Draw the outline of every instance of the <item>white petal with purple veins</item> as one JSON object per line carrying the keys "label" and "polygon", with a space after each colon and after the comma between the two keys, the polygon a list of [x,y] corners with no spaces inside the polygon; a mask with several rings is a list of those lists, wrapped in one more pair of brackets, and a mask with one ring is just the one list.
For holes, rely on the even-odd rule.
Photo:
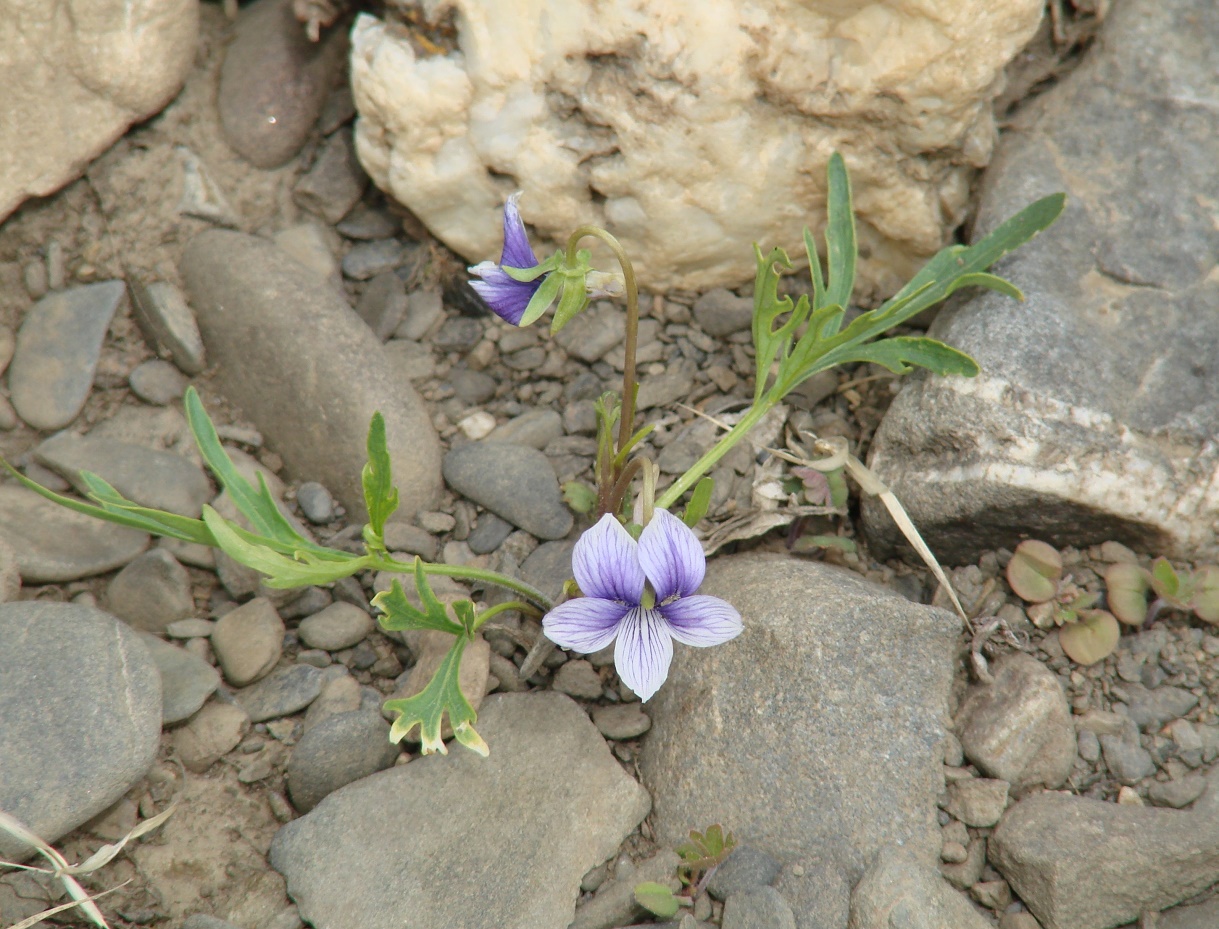
{"label": "white petal with purple veins", "polygon": [[693,594],[701,584],[705,574],[706,561],[701,545],[691,529],[669,511],[657,509],[652,519],[644,528],[638,544],[638,557],[647,578],[651,583],[660,602],[676,595],[684,597]]}
{"label": "white petal with purple veins", "polygon": [[667,623],[658,611],[638,608],[629,611],[619,625],[615,653],[615,666],[622,681],[644,701],[653,696],[666,679],[673,654],[673,647]]}
{"label": "white petal with purple veins", "polygon": [[674,639],[687,645],[703,647],[721,644],[735,638],[743,629],[740,613],[726,601],[706,594],[680,598],[658,608],[669,625],[669,632]]}
{"label": "white petal with purple veins", "polygon": [[560,646],[585,654],[596,652],[612,642],[619,631],[620,623],[630,608],[615,601],[589,597],[583,597],[567,601],[555,607],[543,619],[543,630],[547,637]]}
{"label": "white petal with purple veins", "polygon": [[620,601],[633,606],[639,604],[645,581],[644,571],[640,564],[638,544],[612,515],[606,514],[577,541],[573,553],[573,573],[582,593],[586,596]]}

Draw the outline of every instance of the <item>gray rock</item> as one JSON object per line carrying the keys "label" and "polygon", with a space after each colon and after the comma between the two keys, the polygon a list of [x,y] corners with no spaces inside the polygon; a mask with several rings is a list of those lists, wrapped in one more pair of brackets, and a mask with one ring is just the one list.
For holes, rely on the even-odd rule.
{"label": "gray rock", "polygon": [[[78,604],[28,601],[0,605],[0,743],[4,746],[4,762],[0,766],[0,808],[52,844],[69,831],[110,807],[144,776],[156,757],[162,720],[160,677],[151,656],[135,632],[100,610]],[[21,860],[31,849],[0,831],[0,858]]]}
{"label": "gray rock", "polygon": [[435,288],[421,288],[408,294],[408,305],[405,317],[395,333],[396,338],[412,340],[421,340],[443,316],[443,302],[441,290]]}
{"label": "gray rock", "polygon": [[336,714],[311,727],[294,747],[287,771],[288,790],[294,805],[300,812],[307,813],[331,793],[344,786],[393,765],[400,752],[398,746],[389,740],[390,725],[377,709]]}
{"label": "gray rock", "polygon": [[5,543],[14,552],[21,578],[28,583],[56,583],[70,581],[107,572],[130,562],[148,546],[149,536],[145,533],[113,525],[58,505],[23,487],[0,485],[0,543]]}
{"label": "gray rock", "polygon": [[408,554],[420,556],[424,561],[431,561],[435,559],[438,549],[438,542],[434,535],[420,527],[392,520],[384,526],[384,539],[388,550],[392,552],[404,552]]}
{"label": "gray rock", "polygon": [[1006,806],[1010,785],[1005,780],[970,778],[950,783],[947,788],[948,801],[945,808],[948,813],[967,826],[986,828],[993,826],[998,822]]}
{"label": "gray rock", "polygon": [[[948,564],[971,562],[979,550],[1013,546],[1023,536],[1080,546],[1112,540],[1173,557],[1192,559],[1216,550],[1219,498],[1210,488],[1219,458],[1219,380],[1211,375],[1211,360],[1219,354],[1219,284],[1211,277],[1219,235],[1209,203],[1219,200],[1219,180],[1211,155],[1219,143],[1219,114],[1195,101],[1212,101],[1219,92],[1214,42],[1219,8],[1208,0],[1135,0],[1117,5],[1083,65],[1039,98],[1016,131],[1006,134],[988,170],[974,235],[981,236],[1039,196],[1067,191],[1067,209],[1053,228],[1000,264],[998,270],[1025,291],[1023,304],[987,292],[937,319],[931,334],[977,358],[984,374],[974,379],[912,376],[889,409],[872,445],[870,465],[902,501],[931,548]],[[887,548],[899,537],[879,501],[863,502],[868,537]]]}
{"label": "gray rock", "polygon": [[369,180],[360,165],[351,132],[341,131],[335,133],[324,141],[310,170],[295,186],[293,196],[298,205],[333,224],[342,219],[360,199]]}
{"label": "gray rock", "polygon": [[[16,338],[14,330],[10,327],[6,325],[0,325],[0,374],[4,373],[12,359],[15,350]],[[43,295],[38,293],[37,298]]]}
{"label": "gray rock", "polygon": [[768,854],[747,844],[735,848],[726,861],[717,867],[707,884],[707,891],[715,899],[723,901],[732,895],[772,884],[780,873],[780,863]]}
{"label": "gray rock", "polygon": [[136,628],[151,633],[159,634],[164,632],[170,624],[187,618],[195,610],[190,575],[165,549],[155,548],[142,554],[121,570],[107,588],[107,607],[111,613]]}
{"label": "gray rock", "polygon": [[994,683],[971,686],[956,717],[954,728],[967,758],[989,776],[1007,781],[1017,790],[1040,783],[1050,788],[1060,786],[1070,773],[1076,754],[1075,734],[1069,707],[1057,677],[1036,659],[1022,653],[1013,653],[998,660],[993,667]]}
{"label": "gray rock", "polygon": [[182,372],[191,376],[201,373],[206,366],[203,343],[193,314],[180,290],[172,282],[156,281],[145,285],[132,280],[129,284],[131,291],[133,314],[145,338],[153,348],[168,355]]}
{"label": "gray rock", "polygon": [[231,923],[209,915],[201,914],[194,914],[186,918],[182,925],[182,929],[240,929],[240,927],[235,926]]}
{"label": "gray rock", "polygon": [[1097,735],[1089,729],[1080,729],[1077,733],[1078,752],[1080,757],[1089,764],[1093,764],[1100,758],[1101,752],[1100,744]]}
{"label": "gray rock", "polygon": [[27,313],[17,334],[15,350],[8,375],[11,402],[21,418],[32,427],[45,431],[60,429],[74,420],[83,407],[91,389],[103,342],[111,321],[125,298],[126,286],[122,281],[107,281],[52,293],[39,300]]}
{"label": "gray rock", "polygon": [[356,311],[378,338],[384,341],[391,337],[401,322],[407,310],[407,297],[402,280],[393,271],[384,271],[372,278],[367,285],[356,306]]}
{"label": "gray rock", "polygon": [[697,299],[692,308],[695,319],[701,329],[709,335],[723,337],[739,331],[747,331],[751,328],[753,313],[753,301],[751,297],[739,297],[724,288],[718,288],[707,292]]}
{"label": "gray rock", "polygon": [[956,653],[957,621],[944,611],[916,605],[845,570],[781,557],[739,556],[713,561],[701,592],[729,599],[745,618],[744,634],[726,645],[705,649],[677,648],[669,680],[649,705],[653,721],[641,758],[641,772],[655,799],[653,825],[660,842],[680,842],[694,823],[722,822],[786,864],[802,867],[803,877],[787,871],[780,890],[792,905],[801,928],[845,922],[850,889],[879,848],[898,841],[916,850],[930,867],[938,860],[941,839],[933,801],[941,790],[943,726]]}
{"label": "gray rock", "polygon": [[495,428],[485,439],[489,442],[499,442],[527,446],[541,450],[563,433],[562,416],[556,411],[549,409],[535,409],[524,413]]}
{"label": "gray rock", "polygon": [[373,412],[380,410],[385,417],[395,482],[401,493],[401,512],[408,516],[433,504],[440,490],[439,442],[424,403],[407,379],[393,368],[380,343],[339,296],[312,287],[300,278],[293,261],[263,239],[214,229],[195,238],[187,248],[180,267],[214,362],[218,364],[227,395],[254,421],[285,462],[290,472],[325,484],[356,520],[366,516],[360,477],[364,465],[367,428]]}
{"label": "gray rock", "polygon": [[[592,718],[599,731],[608,739],[617,740],[625,740],[639,737],[651,727],[651,720],[639,703],[631,703],[593,707]],[[560,673],[568,666],[577,662],[569,662],[560,668]]]}
{"label": "gray rock", "polygon": [[141,638],[153,658],[161,677],[162,705],[162,724],[168,726],[185,720],[199,711],[207,699],[220,685],[220,674],[205,661],[184,649],[172,645],[148,633],[141,633]]}
{"label": "gray rock", "polygon": [[352,676],[344,674],[331,679],[324,684],[317,698],[311,703],[306,712],[303,727],[305,732],[334,716],[351,713],[361,709],[363,696],[360,685]]}
{"label": "gray rock", "polygon": [[420,343],[398,338],[385,342],[385,350],[391,364],[403,377],[412,382],[431,378],[435,372],[436,362],[430,349]]}
{"label": "gray rock", "polygon": [[988,929],[991,924],[960,894],[943,881],[936,872],[905,850],[890,846],[880,852],[852,893],[848,929]]}
{"label": "gray rock", "polygon": [[1176,907],[1160,912],[1156,929],[1212,929],[1219,924],[1219,897],[1213,897],[1198,905]]}
{"label": "gray rock", "polygon": [[1124,735],[1103,735],[1099,736],[1105,762],[1110,772],[1120,783],[1130,786],[1155,773],[1156,767],[1150,754],[1141,745],[1135,733]]}
{"label": "gray rock", "polygon": [[140,399],[152,405],[165,406],[180,398],[184,395],[187,384],[186,380],[177,368],[168,362],[156,358],[136,366],[129,375],[129,384],[134,394]]}
{"label": "gray rock", "polygon": [[614,879],[601,885],[593,898],[578,907],[569,929],[612,929],[648,914],[636,901],[633,888],[640,883],[651,882],[666,884],[675,883],[675,876],[680,860],[674,851],[664,849],[636,865],[629,861],[619,861]]}
{"label": "gray rock", "polygon": [[605,302],[598,302],[575,318],[554,336],[555,341],[570,355],[589,364],[599,361],[613,348],[623,342],[625,335],[625,315],[621,308]]}
{"label": "gray rock", "polygon": [[232,686],[245,687],[265,676],[274,668],[280,657],[285,629],[284,624],[270,601],[260,596],[227,613],[218,620],[211,636],[211,644],[226,679]]}
{"label": "gray rock", "polygon": [[[571,922],[582,876],[592,867],[610,857],[650,808],[646,792],[621,769],[581,709],[567,697],[552,693],[491,695],[479,713],[478,728],[492,750],[487,760],[460,748],[385,771],[336,791],[311,812],[281,829],[271,845],[271,864],[284,875],[303,918],[313,925],[357,925],[365,929],[401,929],[405,913],[412,926],[460,926],[471,929],[565,929]],[[538,805],[536,787],[543,779],[548,784],[546,802]],[[470,874],[479,875],[479,893],[470,894]]]}
{"label": "gray rock", "polygon": [[309,481],[302,484],[297,491],[297,502],[306,518],[311,522],[317,525],[323,525],[331,521],[334,517],[334,501],[328,490],[318,482]]}
{"label": "gray rock", "polygon": [[944,878],[961,890],[967,890],[980,880],[986,865],[986,851],[987,843],[986,839],[979,837],[969,841],[964,861],[954,863],[941,863],[940,871]]}
{"label": "gray rock", "polygon": [[567,580],[572,578],[572,557],[575,541],[553,541],[540,544],[521,564],[521,575],[526,581],[554,599],[560,595]]}
{"label": "gray rock", "polygon": [[552,684],[553,689],[577,699],[590,700],[599,699],[605,687],[597,671],[587,660],[572,660],[561,665],[555,674]]}
{"label": "gray rock", "polygon": [[637,410],[642,411],[671,404],[678,401],[687,399],[693,388],[695,366],[690,362],[680,361],[668,367],[664,374],[642,377],[637,397]]}
{"label": "gray rock", "polygon": [[223,755],[236,748],[250,728],[250,717],[238,704],[215,701],[203,707],[193,719],[174,731],[172,740],[175,751],[187,770],[197,773],[204,772]]}
{"label": "gray rock", "polygon": [[514,529],[512,524],[492,513],[488,512],[479,516],[478,523],[467,539],[467,543],[474,554],[485,554],[495,551],[504,542]]}
{"label": "gray rock", "polygon": [[0,538],[0,603],[12,601],[17,599],[21,588],[21,577],[17,557],[15,552],[9,543]]}
{"label": "gray rock", "polygon": [[767,886],[742,891],[732,895],[725,901],[721,924],[722,929],[796,929],[795,918],[791,908],[775,888]]}
{"label": "gray rock", "polygon": [[1082,797],[1048,792],[1028,797],[1010,808],[991,837],[988,857],[1046,929],[1106,929],[1133,921],[1145,910],[1159,911],[1194,895],[1219,880],[1219,793],[1213,775],[1208,793],[1188,812],[1102,802]]}
{"label": "gray rock", "polygon": [[563,503],[561,492],[550,463],[540,451],[522,446],[487,442],[472,442],[451,450],[443,459],[443,476],[453,489],[524,530],[542,539],[556,540],[564,537],[572,528],[573,516]]}
{"label": "gray rock", "polygon": [[1183,717],[1198,704],[1198,697],[1183,688],[1168,686],[1162,686],[1149,690],[1136,683],[1121,686],[1128,697],[1129,716],[1139,728],[1148,731],[1156,731],[1172,720]]}
{"label": "gray rock", "polygon": [[337,238],[332,231],[316,222],[303,222],[282,229],[273,236],[273,241],[277,247],[314,275],[322,285],[337,289],[342,289],[341,273],[335,253],[337,249]]}
{"label": "gray rock", "polygon": [[275,671],[250,686],[235,692],[234,696],[253,722],[257,723],[290,715],[304,709],[317,698],[330,672],[308,665],[293,665]]}
{"label": "gray rock", "polygon": [[230,147],[257,168],[270,169],[284,164],[300,150],[318,118],[342,62],[346,46],[343,29],[330,30],[320,43],[311,43],[293,14],[291,0],[259,0],[244,9],[235,26],[236,37],[227,48],[221,72],[217,101],[224,138]]}
{"label": "gray rock", "polygon": [[333,652],[352,647],[365,639],[375,628],[374,622],[366,611],[350,603],[336,602],[302,621],[298,629],[298,634],[302,642],[311,647]]}
{"label": "gray rock", "polygon": [[400,224],[383,210],[366,204],[361,203],[352,208],[336,225],[336,230],[346,238],[358,240],[378,239],[391,237],[400,230]]}
{"label": "gray rock", "polygon": [[402,261],[403,247],[398,239],[388,239],[357,243],[344,257],[341,264],[344,277],[356,280],[368,280],[387,272],[391,272]]}
{"label": "gray rock", "polygon": [[473,371],[458,367],[451,371],[448,380],[454,390],[455,396],[465,403],[473,405],[483,404],[495,396],[497,385],[495,379],[481,371]]}
{"label": "gray rock", "polygon": [[68,480],[83,495],[89,491],[80,473],[86,470],[99,475],[123,495],[139,504],[193,518],[200,517],[203,504],[213,499],[214,491],[206,475],[196,464],[176,454],[114,439],[85,437],[63,432],[43,442],[34,452],[39,463]]}
{"label": "gray rock", "polygon": [[1207,780],[1202,775],[1191,775],[1163,782],[1153,782],[1148,789],[1148,798],[1154,805],[1179,809],[1184,808],[1194,802],[1207,790]]}
{"label": "gray rock", "polygon": [[465,353],[474,348],[482,339],[484,326],[478,319],[459,316],[447,319],[432,338],[432,343],[439,351]]}

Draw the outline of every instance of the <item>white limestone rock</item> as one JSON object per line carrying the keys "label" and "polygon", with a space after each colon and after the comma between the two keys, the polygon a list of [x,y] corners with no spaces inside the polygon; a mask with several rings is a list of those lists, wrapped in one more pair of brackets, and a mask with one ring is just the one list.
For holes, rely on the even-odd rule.
{"label": "white limestone rock", "polygon": [[198,0],[18,0],[5,4],[0,26],[0,127],[0,222],[28,197],[49,195],[80,175],[89,163],[134,124],[160,111],[177,93],[194,61],[198,26]]}
{"label": "white limestone rock", "polygon": [[800,253],[802,226],[822,223],[826,162],[835,149],[843,151],[854,182],[861,246],[860,282],[867,295],[892,292],[941,245],[963,216],[973,170],[989,162],[995,131],[990,103],[1002,85],[1002,69],[1033,35],[1042,14],[1042,0],[883,0],[850,4],[819,0],[794,4],[768,0],[434,0],[423,4],[433,16],[453,9],[459,50],[447,55],[420,55],[404,29],[363,14],[352,32],[352,84],[359,117],[356,134],[359,157],[374,181],[417,214],[441,240],[473,262],[499,256],[499,212],[507,193],[522,188],[521,211],[540,239],[556,242],[582,223],[601,223],[623,241],[644,287],[701,289],[753,279],[753,241]]}

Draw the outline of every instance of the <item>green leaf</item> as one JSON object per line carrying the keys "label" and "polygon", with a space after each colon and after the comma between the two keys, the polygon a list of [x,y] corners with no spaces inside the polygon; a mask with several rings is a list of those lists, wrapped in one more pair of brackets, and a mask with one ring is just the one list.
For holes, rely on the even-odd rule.
{"label": "green leaf", "polygon": [[907,373],[915,366],[925,368],[938,375],[960,375],[968,377],[976,376],[980,369],[976,361],[968,355],[939,341],[926,337],[912,337],[903,336],[888,338],[842,352],[835,363],[856,362],[870,362],[878,364],[897,374]]}
{"label": "green leaf", "polygon": [[555,272],[544,279],[538,289],[533,295],[521,319],[517,325],[522,328],[530,325],[541,317],[547,311],[558,295],[563,283],[562,277]]}
{"label": "green leaf", "polygon": [[389,631],[433,629],[460,636],[464,633],[464,626],[450,619],[442,604],[437,600],[426,579],[421,559],[416,558],[414,569],[416,590],[424,610],[414,606],[407,597],[400,582],[394,578],[390,590],[379,593],[371,600],[371,605],[385,614],[378,619],[382,628]]}
{"label": "green leaf", "polygon": [[682,519],[686,525],[692,528],[705,516],[708,510],[714,485],[713,479],[709,477],[703,477],[698,483],[693,490]]}
{"label": "green leaf", "polygon": [[[629,454],[637,444],[654,430],[656,423],[649,423],[642,427],[633,434],[622,448],[620,448],[614,458],[615,466],[620,467],[624,465]],[[635,385],[636,398],[637,400],[638,385]]]}
{"label": "green leaf", "polygon": [[1219,624],[1219,567],[1209,566],[1199,567],[1195,573],[1195,587],[1190,606],[1196,615],[1201,619],[1211,624]]}
{"label": "green leaf", "polygon": [[531,282],[561,267],[563,262],[563,252],[556,252],[545,260],[530,268],[518,268],[500,264],[500,269],[513,280],[524,283]]}
{"label": "green leaf", "polygon": [[399,506],[399,492],[392,482],[392,468],[387,446],[385,422],[381,412],[375,412],[370,423],[367,440],[368,460],[362,471],[362,485],[369,521],[364,530],[365,541],[375,548],[384,549],[383,535],[385,523]]}
{"label": "green leaf", "polygon": [[824,549],[835,549],[843,552],[850,553],[857,551],[857,545],[852,539],[840,536],[822,535],[813,535],[799,537],[792,546],[792,551],[799,553],[808,552]]}
{"label": "green leaf", "polygon": [[563,498],[566,504],[575,512],[583,514],[590,513],[596,505],[597,497],[596,491],[583,482],[573,480],[562,484]]}
{"label": "green leaf", "polygon": [[1085,610],[1080,612],[1077,621],[1069,622],[1059,630],[1059,642],[1064,653],[1075,662],[1085,666],[1094,664],[1106,657],[1115,650],[1120,638],[1120,626],[1114,616],[1103,610]]}
{"label": "green leaf", "polygon": [[1180,589],[1181,584],[1179,576],[1171,564],[1164,557],[1159,557],[1153,563],[1151,569],[1151,584],[1157,595],[1166,599],[1175,600]]}
{"label": "green leaf", "polygon": [[1027,539],[1021,542],[1015,549],[1006,569],[1006,577],[1013,591],[1024,600],[1030,603],[1041,603],[1051,600],[1058,594],[1063,565],[1060,553],[1052,546],[1040,540]]}
{"label": "green leaf", "polygon": [[1141,625],[1146,619],[1148,608],[1146,596],[1150,586],[1150,575],[1137,564],[1123,562],[1111,565],[1105,573],[1106,597],[1109,609],[1115,617],[1125,624],[1136,626]]}
{"label": "green leaf", "polygon": [[459,683],[460,661],[469,638],[459,634],[430,682],[420,693],[408,698],[387,701],[384,705],[385,711],[398,714],[391,728],[390,739],[395,743],[399,742],[417,726],[421,727],[419,737],[424,755],[438,752],[447,754],[447,749],[441,738],[442,725],[446,712],[456,737],[460,743],[484,756],[488,755],[488,747],[472,726],[477,717],[473,708],[462,692]]}
{"label": "green leaf", "polygon": [[844,308],[850,303],[855,281],[857,253],[856,233],[849,179],[843,158],[840,153],[834,152],[828,163],[827,226],[825,232],[827,247],[827,286],[823,301],[815,301],[815,306],[834,305]]}
{"label": "green leaf", "polygon": [[260,572],[266,576],[265,585],[278,589],[327,584],[359,572],[372,564],[368,558],[340,552],[331,552],[341,558],[322,559],[312,552],[297,552],[295,558],[276,552],[265,544],[266,540],[246,531],[226,520],[210,506],[203,505],[203,520],[220,548],[237,562]]}
{"label": "green leaf", "polygon": [[[757,267],[754,292],[754,312],[752,326],[756,360],[755,404],[764,394],[772,363],[777,359],[787,359],[796,330],[807,320],[810,310],[808,298],[803,295],[795,305],[788,296],[780,298],[777,292],[780,275],[778,268],[790,269],[792,265],[785,252],[777,246],[765,257],[755,244]],[[776,327],[775,323],[786,314],[787,319]]]}
{"label": "green leaf", "polygon": [[562,274],[562,293],[551,324],[551,335],[558,332],[589,305],[587,282],[587,274],[591,269],[589,263],[591,253],[583,249],[579,251],[577,267],[573,269],[567,269],[556,274]]}
{"label": "green leaf", "polygon": [[840,509],[846,507],[849,499],[849,488],[843,468],[824,473],[830,490],[830,502],[833,507]]}
{"label": "green leaf", "polygon": [[634,896],[637,904],[657,916],[667,919],[675,915],[679,908],[679,903],[670,888],[663,884],[655,882],[643,882],[634,886]]}

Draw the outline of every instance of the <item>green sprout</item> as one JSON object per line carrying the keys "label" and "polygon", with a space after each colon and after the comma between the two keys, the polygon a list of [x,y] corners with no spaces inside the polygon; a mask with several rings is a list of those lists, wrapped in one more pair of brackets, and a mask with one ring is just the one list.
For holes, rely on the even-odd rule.
{"label": "green sprout", "polygon": [[[1109,606],[1115,616],[1123,622],[1133,626],[1149,625],[1164,610],[1190,612],[1209,624],[1219,624],[1219,567],[1205,565],[1192,572],[1177,570],[1161,556],[1153,562],[1149,570],[1132,563],[1116,563],[1107,570],[1105,577]],[[1148,602],[1148,594],[1153,594],[1155,598]]]}
{"label": "green sprout", "polygon": [[635,886],[634,895],[638,904],[661,918],[670,918],[676,914],[680,906],[691,906],[703,891],[717,867],[727,859],[737,844],[732,832],[725,834],[721,825],[715,823],[702,833],[691,829],[688,840],[677,847],[676,852],[681,860],[676,874],[685,891],[676,895],[668,885],[655,882],[644,882]]}

